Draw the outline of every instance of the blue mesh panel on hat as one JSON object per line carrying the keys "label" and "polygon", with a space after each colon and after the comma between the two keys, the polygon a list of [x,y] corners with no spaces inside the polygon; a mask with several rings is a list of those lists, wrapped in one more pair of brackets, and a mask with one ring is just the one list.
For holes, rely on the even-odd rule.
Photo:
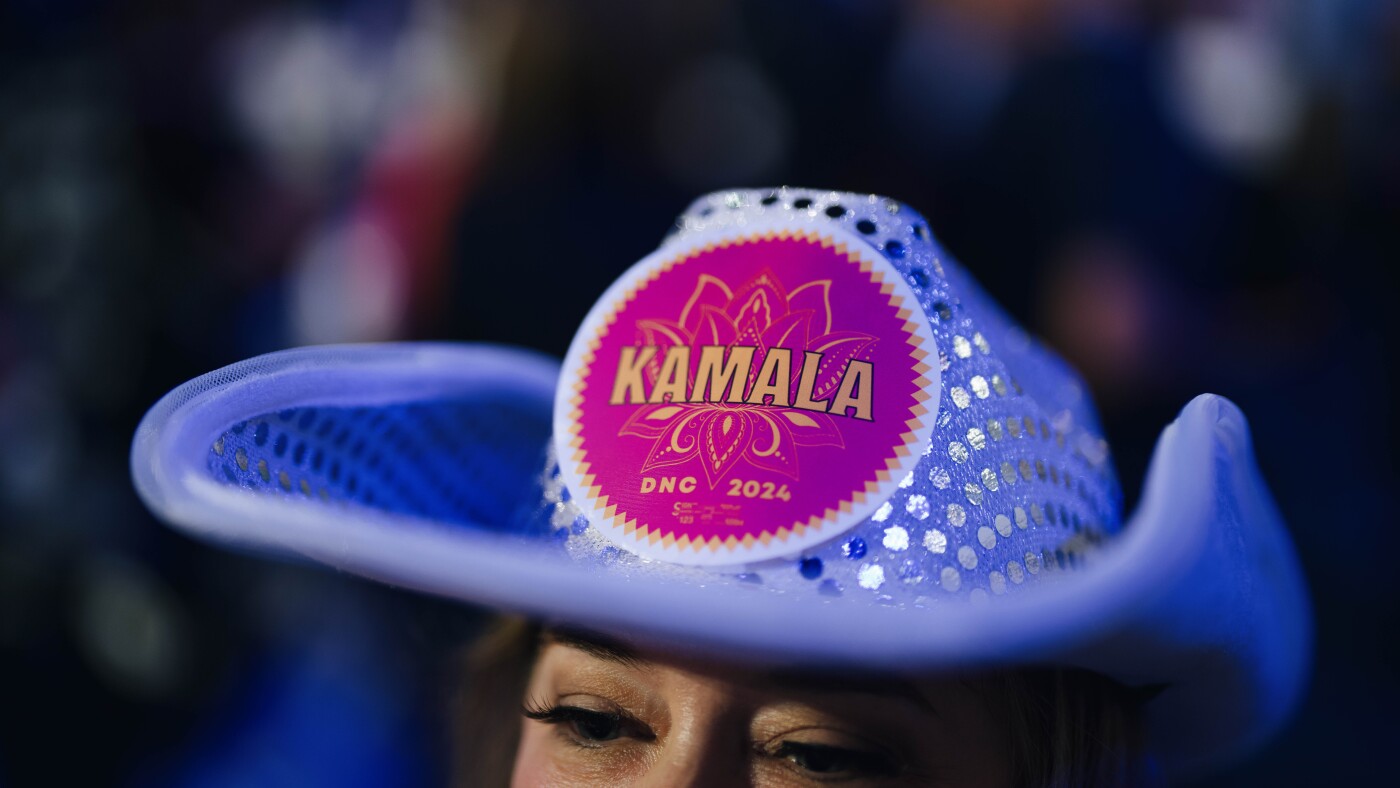
{"label": "blue mesh panel on hat", "polygon": [[330,504],[352,504],[440,522],[495,529],[510,526],[513,504],[531,493],[530,480],[540,461],[539,436],[549,434],[548,418],[537,409],[497,398],[439,400],[372,407],[298,407],[267,414],[232,425],[210,446],[207,471],[217,480],[268,494],[322,500]]}
{"label": "blue mesh panel on hat", "polygon": [[[936,244],[922,215],[897,202],[873,196],[782,188],[777,191],[732,191],[702,197],[681,217],[667,243],[702,229],[742,224],[747,217],[785,210],[823,218],[867,239],[907,278],[928,316],[939,348],[943,390],[933,438],[913,473],[874,515],[833,541],[791,558],[752,566],[738,574],[710,575],[793,593],[868,594],[888,603],[927,604],[951,597],[999,595],[1053,573],[1079,568],[1101,541],[1121,528],[1121,497],[1103,438],[1083,384],[1066,364],[1012,323],[963,269]],[[552,461],[544,474],[533,522],[554,529],[570,554],[595,560],[622,572],[655,572],[654,563],[613,547],[580,516]],[[669,566],[671,572],[708,572]]]}

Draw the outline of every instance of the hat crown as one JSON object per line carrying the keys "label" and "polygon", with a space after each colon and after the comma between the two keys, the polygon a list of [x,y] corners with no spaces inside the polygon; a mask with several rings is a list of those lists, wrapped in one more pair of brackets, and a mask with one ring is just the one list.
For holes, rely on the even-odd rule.
{"label": "hat crown", "polygon": [[660,248],[682,247],[694,239],[781,221],[796,227],[839,230],[885,258],[906,281],[925,316],[937,346],[941,393],[931,435],[915,465],[874,512],[844,533],[786,556],[720,572],[668,565],[618,549],[591,521],[566,483],[552,450],[541,483],[539,503],[526,514],[524,527],[553,533],[570,556],[624,572],[705,572],[735,582],[756,583],[794,592],[833,595],[872,593],[884,601],[912,604],[1007,593],[1031,580],[1080,566],[1121,524],[1121,496],[1093,408],[1082,382],[1064,362],[1014,324],[937,243],[921,214],[896,201],[875,195],[783,188],[721,191],[699,198],[681,215]]}

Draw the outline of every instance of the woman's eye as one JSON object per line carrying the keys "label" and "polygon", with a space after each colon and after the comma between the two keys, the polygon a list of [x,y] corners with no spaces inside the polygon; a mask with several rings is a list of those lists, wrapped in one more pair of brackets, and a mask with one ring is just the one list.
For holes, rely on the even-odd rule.
{"label": "woman's eye", "polygon": [[859,776],[863,777],[892,776],[898,771],[892,759],[881,753],[821,745],[783,742],[774,754],[802,770],[815,775],[830,776]]}
{"label": "woman's eye", "polygon": [[577,709],[568,724],[572,730],[579,738],[592,742],[599,742],[608,741],[618,738],[622,733],[622,721],[617,715]]}
{"label": "woman's eye", "polygon": [[572,706],[555,706],[549,708],[524,710],[525,716],[557,727],[578,743],[590,745],[612,741],[624,737],[647,741],[655,737],[650,730],[637,720],[619,713],[598,711]]}

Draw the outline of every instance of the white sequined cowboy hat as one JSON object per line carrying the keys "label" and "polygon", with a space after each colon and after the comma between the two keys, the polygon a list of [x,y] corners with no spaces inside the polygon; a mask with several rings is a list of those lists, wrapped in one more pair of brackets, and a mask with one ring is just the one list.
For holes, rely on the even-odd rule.
{"label": "white sequined cowboy hat", "polygon": [[1190,402],[1160,438],[1136,513],[1124,518],[1109,455],[1084,386],[1064,363],[1014,324],[934,241],[922,216],[891,199],[846,193],[781,189],[721,192],[696,200],[658,250],[628,270],[593,307],[563,363],[520,349],[468,344],[394,344],[303,348],[259,357],[202,376],[172,391],[148,413],[135,436],[131,467],[142,498],[163,519],[186,532],[236,546],[298,555],[394,584],[515,612],[745,657],[910,670],[1037,663],[1085,667],[1129,684],[1164,687],[1146,709],[1152,745],[1171,774],[1196,773],[1250,751],[1283,724],[1302,693],[1310,655],[1311,622],[1304,584],[1288,537],[1254,462],[1246,419],[1227,399],[1205,394]]}

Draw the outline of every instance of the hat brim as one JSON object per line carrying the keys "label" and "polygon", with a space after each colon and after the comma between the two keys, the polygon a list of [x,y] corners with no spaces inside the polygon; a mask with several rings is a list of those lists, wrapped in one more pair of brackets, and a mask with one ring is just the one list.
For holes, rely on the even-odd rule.
{"label": "hat brim", "polygon": [[1281,724],[1301,694],[1309,653],[1310,619],[1301,575],[1285,530],[1254,463],[1246,421],[1233,403],[1209,394],[1194,399],[1159,439],[1137,512],[1092,565],[1023,593],[988,600],[917,607],[884,606],[855,596],[799,598],[741,584],[706,583],[705,571],[657,564],[652,572],[617,573],[540,547],[546,536],[512,532],[501,522],[465,517],[448,522],[358,503],[262,493],[216,478],[209,468],[210,444],[232,424],[304,405],[376,409],[411,403],[456,407],[509,403],[507,431],[519,437],[508,448],[498,440],[457,447],[494,472],[493,491],[505,512],[530,487],[542,464],[521,461],[520,445],[538,450],[546,444],[557,373],[555,361],[523,351],[472,345],[400,344],[299,349],[265,356],[207,374],[170,393],[143,419],[132,449],[132,471],[142,499],[167,522],[189,533],[246,548],[298,555],[395,585],[553,620],[747,659],[857,665],[905,671],[1048,663],[1088,667],[1132,685],[1164,685],[1148,710],[1154,745],[1174,774],[1194,773],[1249,750]]}

